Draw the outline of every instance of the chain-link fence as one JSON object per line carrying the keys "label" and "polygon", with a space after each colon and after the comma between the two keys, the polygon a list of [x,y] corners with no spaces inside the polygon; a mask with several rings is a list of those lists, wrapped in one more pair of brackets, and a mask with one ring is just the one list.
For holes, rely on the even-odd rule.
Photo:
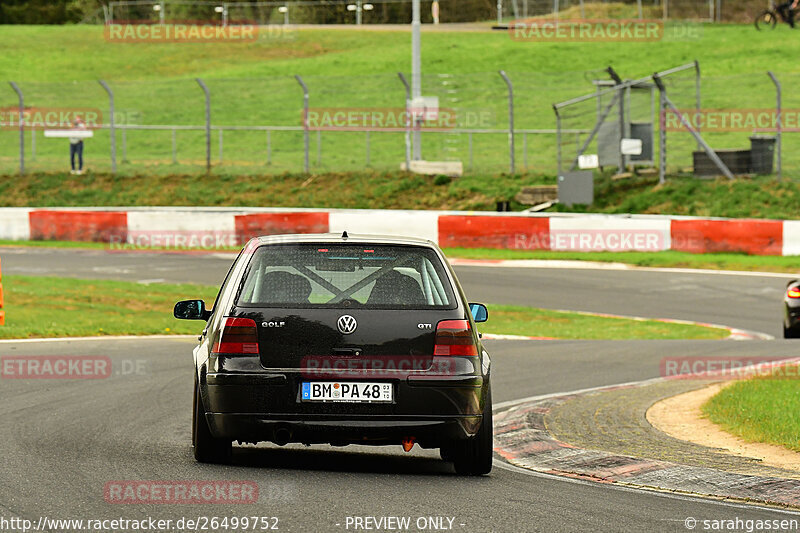
{"label": "chain-link fence", "polygon": [[[561,73],[506,71],[512,92],[499,72],[463,74],[427,74],[422,79],[423,92],[437,103],[438,116],[427,122],[410,124],[413,114],[401,76],[392,73],[369,76],[320,76],[123,82],[104,80],[108,90],[99,82],[52,83],[17,82],[0,91],[0,173],[19,172],[23,161],[25,171],[55,171],[69,168],[67,139],[48,136],[51,131],[68,128],[74,114],[96,115],[92,138],[85,141],[86,165],[96,171],[139,172],[203,172],[209,163],[213,171],[267,174],[364,170],[398,170],[406,159],[410,130],[420,129],[423,160],[462,163],[465,173],[495,174],[508,171],[550,174],[574,168],[580,155],[597,155],[600,167],[658,167],[663,160],[667,175],[690,171],[702,146],[682,121],[687,117],[708,145],[715,150],[743,151],[750,148],[751,137],[777,137],[776,117],[782,118],[779,164],[787,177],[800,169],[800,158],[792,149],[800,139],[800,95],[791,90],[800,74],[775,73],[775,79],[783,85],[782,112],[777,114],[777,87],[766,72],[728,76],[703,77],[699,66],[691,64],[662,75],[663,92],[651,77],[630,81],[626,73],[607,69]],[[621,158],[621,139],[642,139],[642,153]],[[19,129],[20,94],[26,121]],[[209,91],[208,122],[203,86]],[[308,92],[308,111],[304,111],[304,85]],[[660,100],[664,92],[673,108]]]}
{"label": "chain-link fence", "polygon": [[[0,96],[0,134],[0,172],[14,172],[20,168],[19,146],[22,141],[26,171],[65,169],[67,162],[67,140],[47,137],[47,131],[68,128],[70,123],[50,123],[41,118],[47,111],[69,116],[90,110],[99,116],[92,138],[85,141],[86,158],[92,169],[106,171],[203,171],[209,158],[213,168],[230,168],[261,173],[343,171],[365,169],[398,170],[406,159],[406,130],[420,129],[423,159],[430,161],[462,161],[465,172],[501,172],[509,169],[509,90],[498,72],[463,74],[429,74],[421,77],[425,94],[437,100],[439,119],[410,127],[404,117],[412,115],[404,83],[396,73],[367,76],[319,76],[200,80],[209,92],[209,120],[206,124],[204,91],[196,79],[120,83],[105,79],[110,95],[99,82],[53,83],[17,82],[28,118],[20,140],[18,114],[19,98],[9,86]],[[554,129],[549,106],[564,92],[579,92],[591,76],[583,72],[537,73],[508,72],[513,85],[517,171],[554,169]],[[300,80],[308,89],[309,116],[304,120],[303,89]],[[113,126],[109,97],[114,96]]]}
{"label": "chain-link fence", "polygon": [[683,21],[688,20],[714,22],[752,22],[755,16],[771,6],[769,0],[500,0],[498,4],[499,18],[505,20],[533,17],[556,17],[564,19],[595,19],[608,18],[631,19],[653,19]]}

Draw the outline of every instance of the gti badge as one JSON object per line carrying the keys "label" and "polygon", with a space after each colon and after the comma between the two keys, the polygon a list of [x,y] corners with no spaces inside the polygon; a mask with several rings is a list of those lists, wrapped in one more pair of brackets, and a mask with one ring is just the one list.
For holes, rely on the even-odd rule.
{"label": "gti badge", "polygon": [[356,330],[357,326],[357,322],[355,318],[349,315],[343,315],[338,319],[337,324],[338,329],[341,333],[346,335],[352,333]]}

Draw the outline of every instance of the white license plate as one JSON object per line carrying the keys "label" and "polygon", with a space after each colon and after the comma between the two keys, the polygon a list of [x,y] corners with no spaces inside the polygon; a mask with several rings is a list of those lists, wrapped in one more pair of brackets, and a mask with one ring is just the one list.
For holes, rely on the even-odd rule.
{"label": "white license plate", "polygon": [[301,387],[301,400],[306,401],[355,402],[378,402],[385,403],[393,401],[393,389],[391,383],[345,382],[302,382]]}

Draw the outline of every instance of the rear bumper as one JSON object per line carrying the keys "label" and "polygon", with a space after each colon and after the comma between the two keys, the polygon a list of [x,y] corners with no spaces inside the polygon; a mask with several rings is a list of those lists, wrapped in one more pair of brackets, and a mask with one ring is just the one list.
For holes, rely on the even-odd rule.
{"label": "rear bumper", "polygon": [[274,441],[280,444],[288,442],[346,444],[398,444],[403,438],[412,437],[423,447],[438,447],[445,442],[469,438],[477,432],[481,422],[488,381],[480,376],[470,375],[426,377],[408,376],[403,379],[341,380],[391,382],[394,389],[394,403],[362,403],[304,402],[300,400],[300,389],[303,378],[295,372],[277,373],[212,373],[201,379],[201,393],[211,432],[215,437],[246,442]]}
{"label": "rear bumper", "polygon": [[427,448],[440,447],[443,443],[466,439],[475,434],[480,426],[482,416],[423,417],[367,416],[307,416],[300,418],[296,415],[282,414],[259,415],[224,413],[211,413],[206,416],[216,437],[245,442],[258,442],[269,441],[281,444],[292,442],[312,444],[317,443],[327,443],[335,445],[358,444],[374,445],[397,444],[404,438],[413,437],[420,446]]}

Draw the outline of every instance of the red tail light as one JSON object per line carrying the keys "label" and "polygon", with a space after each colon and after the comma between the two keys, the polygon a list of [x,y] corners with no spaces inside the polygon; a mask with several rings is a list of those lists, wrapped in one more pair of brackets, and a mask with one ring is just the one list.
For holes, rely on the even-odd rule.
{"label": "red tail light", "polygon": [[434,355],[439,356],[477,356],[478,354],[471,330],[469,321],[465,320],[445,320],[438,323],[436,333]]}
{"label": "red tail light", "polygon": [[256,323],[253,319],[226,317],[222,332],[218,342],[213,345],[212,353],[219,354],[259,354]]}
{"label": "red tail light", "polygon": [[794,286],[787,288],[787,296],[790,298],[800,298],[800,287]]}

